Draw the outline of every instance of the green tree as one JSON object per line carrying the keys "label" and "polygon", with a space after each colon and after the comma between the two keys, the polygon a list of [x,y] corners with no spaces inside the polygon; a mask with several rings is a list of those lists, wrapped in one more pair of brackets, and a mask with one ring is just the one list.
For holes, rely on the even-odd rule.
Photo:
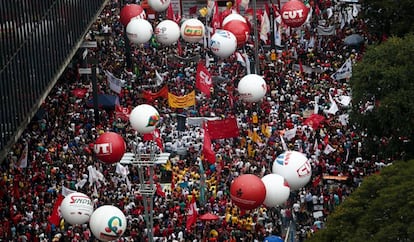
{"label": "green tree", "polygon": [[414,1],[410,0],[363,0],[362,3],[363,14],[362,16],[366,21],[368,27],[371,33],[380,37],[385,34],[387,36],[395,36],[402,37],[406,34],[414,31],[414,16],[412,12],[414,8]]}
{"label": "green tree", "polygon": [[414,34],[410,34],[403,38],[392,37],[382,44],[375,46],[369,46],[361,62],[357,63],[353,69],[353,75],[350,82],[352,90],[353,108],[351,115],[351,122],[357,125],[365,134],[365,155],[378,155],[382,158],[393,157],[397,157],[404,153],[406,158],[413,158],[414,156],[412,149],[414,134],[414,40]]}
{"label": "green tree", "polygon": [[328,218],[325,229],[318,231],[312,238],[306,241],[352,242],[359,241],[410,241],[414,240],[414,159],[407,162],[397,161],[393,165],[383,168],[380,174],[376,174],[365,178],[361,186],[346,199]]}

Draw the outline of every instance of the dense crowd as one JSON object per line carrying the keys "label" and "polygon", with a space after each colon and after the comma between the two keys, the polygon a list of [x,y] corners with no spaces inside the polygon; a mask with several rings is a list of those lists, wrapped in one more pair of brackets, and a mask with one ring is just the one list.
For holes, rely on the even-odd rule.
{"label": "dense crowd", "polygon": [[[246,103],[239,99],[236,88],[240,78],[247,74],[247,68],[234,56],[224,59],[217,58],[201,43],[182,43],[182,50],[150,43],[131,47],[132,67],[125,66],[124,27],[119,23],[119,4],[114,0],[105,8],[85,38],[98,41],[98,47],[90,51],[87,58],[98,58],[100,70],[109,71],[126,82],[118,98],[121,106],[131,108],[143,103],[151,104],[159,111],[161,119],[158,125],[164,145],[164,151],[172,153],[168,164],[156,166],[156,182],[161,182],[164,193],[156,193],[154,200],[154,236],[156,241],[262,241],[269,235],[289,236],[297,241],[302,241],[324,226],[325,219],[361,182],[363,177],[376,172],[382,167],[392,162],[392,158],[386,160],[363,156],[365,133],[348,124],[347,117],[351,103],[341,102],[341,98],[352,96],[348,79],[333,80],[331,76],[349,57],[354,64],[363,56],[364,46],[345,46],[343,37],[356,32],[365,38],[365,46],[374,40],[365,31],[365,22],[355,17],[340,27],[337,12],[347,10],[338,1],[318,1],[319,11],[301,31],[282,32],[281,48],[268,49],[261,41],[257,59],[260,71],[268,86],[266,97],[259,103]],[[130,187],[115,170],[115,165],[104,164],[94,157],[93,143],[103,132],[114,131],[124,136],[130,153],[136,135],[128,123],[117,116],[114,109],[100,109],[99,125],[95,123],[93,109],[88,102],[92,95],[90,80],[78,74],[77,68],[83,65],[81,57],[75,57],[7,157],[1,164],[0,217],[0,241],[93,241],[93,236],[87,225],[71,225],[64,222],[54,226],[49,220],[57,195],[64,187],[87,194],[92,198],[96,207],[105,204],[115,205],[125,213],[128,221],[127,229],[120,241],[147,241],[142,196],[134,192],[139,181],[137,168],[130,165],[128,177],[131,182]],[[255,174],[260,177],[272,172],[272,162],[287,149],[303,152],[311,161],[313,176],[308,185],[298,191],[293,191],[285,204],[276,208],[262,207],[244,214],[230,201],[229,188],[232,180],[241,174]],[[218,161],[213,165],[203,160],[200,151],[203,144],[203,128],[188,122],[183,130],[178,130],[177,123],[180,115],[190,119],[194,117],[207,117],[224,118],[235,115],[239,123],[240,137],[212,141]],[[206,54],[211,57],[209,70],[215,78],[211,99],[197,92],[196,106],[186,109],[170,108],[166,99],[162,97],[149,101],[142,96],[143,91],[157,92],[166,84],[170,93],[184,95],[195,89],[195,75],[198,61],[205,61]],[[197,200],[199,215],[209,212],[220,216],[216,221],[197,221],[189,232],[186,228],[186,207],[190,196],[200,195],[200,161],[205,170],[207,188],[205,201]],[[316,29],[321,20],[336,27],[335,34],[327,36],[316,36]],[[98,74],[98,92],[113,94],[108,85],[105,74]],[[89,165],[102,173],[105,179],[90,184],[88,180]],[[304,123],[311,114],[319,114],[326,119],[316,127]],[[252,38],[241,50],[248,54],[253,63],[254,56],[253,43]],[[23,167],[18,163],[28,146],[28,165]],[[297,127],[294,137],[282,140],[285,132]],[[329,113],[334,98],[340,107],[335,113]],[[74,95],[73,90],[86,89],[85,95]],[[163,84],[156,80],[156,71],[163,77]],[[252,137],[250,131],[255,131],[258,136]],[[295,68],[300,61],[302,68]],[[154,25],[160,20],[152,19]]]}

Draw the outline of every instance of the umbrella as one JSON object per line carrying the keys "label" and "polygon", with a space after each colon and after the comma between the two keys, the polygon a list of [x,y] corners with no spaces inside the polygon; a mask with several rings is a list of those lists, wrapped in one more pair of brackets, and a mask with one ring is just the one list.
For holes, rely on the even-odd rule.
{"label": "umbrella", "polygon": [[284,241],[280,236],[270,235],[272,236],[265,237],[265,238],[264,242],[282,242]]}
{"label": "umbrella", "polygon": [[200,218],[200,220],[209,221],[214,220],[218,220],[219,218],[220,217],[216,215],[208,212],[209,213],[206,213],[202,215],[198,218]]}
{"label": "umbrella", "polygon": [[364,38],[360,35],[358,34],[352,34],[348,36],[344,39],[344,44],[350,46],[358,46],[364,42]]}

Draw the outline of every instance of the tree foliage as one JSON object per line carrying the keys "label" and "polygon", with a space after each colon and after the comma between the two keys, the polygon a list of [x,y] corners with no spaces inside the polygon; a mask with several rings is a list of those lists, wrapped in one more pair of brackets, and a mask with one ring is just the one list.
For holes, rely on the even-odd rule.
{"label": "tree foliage", "polygon": [[387,36],[395,36],[402,37],[406,34],[414,31],[414,16],[412,12],[414,8],[414,1],[410,0],[362,0],[363,17],[366,21],[371,33],[378,36],[386,35]]}
{"label": "tree foliage", "polygon": [[308,241],[336,241],[340,242],[355,241],[414,241],[414,160],[405,162],[403,161],[398,161],[382,170],[380,174],[376,174],[369,177],[365,178],[361,186],[346,199],[328,218],[325,229],[319,231]]}
{"label": "tree foliage", "polygon": [[414,131],[414,49],[414,35],[410,34],[403,38],[392,37],[382,44],[375,46],[369,46],[362,61],[356,64],[353,69],[353,75],[350,82],[352,90],[353,108],[351,115],[351,122],[356,124],[366,133],[365,148],[367,155],[378,155],[383,158],[397,156],[403,152],[409,155],[406,157],[414,157],[411,147],[413,145]]}

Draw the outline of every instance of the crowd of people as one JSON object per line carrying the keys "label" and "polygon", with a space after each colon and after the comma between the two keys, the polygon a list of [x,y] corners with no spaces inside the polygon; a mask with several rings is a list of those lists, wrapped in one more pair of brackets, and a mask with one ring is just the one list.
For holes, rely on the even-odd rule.
{"label": "crowd of people", "polygon": [[[105,75],[98,74],[98,88],[100,93],[117,95],[121,106],[131,109],[140,104],[147,103],[159,110],[161,119],[158,125],[165,151],[172,153],[168,163],[156,167],[156,182],[161,183],[163,191],[154,195],[154,241],[263,241],[266,236],[275,235],[301,242],[323,227],[327,217],[361,182],[364,177],[376,172],[393,161],[364,156],[364,133],[348,123],[347,116],[351,104],[342,98],[352,97],[348,78],[336,80],[331,77],[348,58],[355,64],[363,56],[364,44],[357,46],[346,46],[343,42],[345,36],[355,32],[365,37],[365,45],[375,40],[365,31],[365,22],[357,17],[341,24],[339,11],[347,12],[353,5],[342,5],[339,1],[319,0],[318,5],[319,14],[314,13],[307,25],[297,31],[282,32],[281,45],[273,49],[260,42],[258,57],[254,57],[253,38],[238,51],[247,53],[253,64],[255,59],[268,87],[267,93],[261,102],[247,103],[238,98],[237,83],[249,70],[234,56],[224,59],[218,58],[201,43],[182,43],[180,51],[174,46],[155,45],[151,43],[131,47],[132,67],[126,67],[124,28],[119,21],[119,4],[114,0],[105,8],[87,35],[86,40],[96,40],[99,45],[87,54],[99,60],[99,69],[104,70],[125,81],[121,93],[116,94],[110,89]],[[117,115],[114,109],[99,109],[99,125],[95,122],[93,109],[87,102],[92,96],[92,87],[89,79],[79,75],[77,68],[83,65],[81,58],[75,57],[7,157],[1,164],[0,217],[0,241],[93,241],[94,237],[87,224],[71,225],[62,220],[58,225],[49,221],[56,200],[63,187],[82,192],[90,196],[96,207],[106,204],[116,205],[125,213],[128,223],[127,228],[120,241],[147,241],[142,195],[135,193],[139,179],[137,167],[129,166],[129,186],[115,170],[116,166],[103,163],[96,159],[92,146],[99,135],[109,131],[116,132],[123,136],[130,152],[136,137],[128,122]],[[261,177],[272,172],[272,164],[276,157],[288,149],[302,152],[311,160],[312,180],[298,191],[292,191],[286,204],[273,208],[261,207],[245,213],[232,203],[229,191],[232,180],[242,174],[254,174]],[[205,61],[205,55],[213,58],[208,68],[214,77],[214,87],[209,98],[197,91],[196,105],[187,109],[172,109],[164,96],[149,101],[142,96],[143,91],[155,93],[165,86],[175,95],[183,95],[195,90],[195,80],[198,61]],[[203,127],[187,121],[194,117],[223,118],[237,117],[241,137],[227,139],[213,140],[213,149],[217,156],[217,162],[212,164],[204,160],[200,151],[203,144]],[[218,219],[210,221],[197,221],[190,229],[186,228],[186,207],[191,196],[200,196],[200,165],[205,169],[207,191],[204,199],[197,200],[198,214],[209,212],[218,215]],[[88,169],[90,165],[103,174],[104,181],[88,182]],[[316,29],[322,22],[327,26],[336,26],[334,35],[319,36]],[[325,118],[315,126],[305,121],[314,113]],[[188,118],[184,129],[178,127],[178,119],[183,116]],[[293,137],[286,137],[284,133],[296,128]],[[27,165],[20,164],[27,148]],[[84,95],[74,95],[73,90],[86,90]],[[332,112],[333,99],[339,109]],[[160,19],[150,19],[154,27]],[[163,82],[157,79],[156,72],[162,76]],[[145,140],[140,146],[146,147]],[[253,131],[257,136],[250,136]]]}

